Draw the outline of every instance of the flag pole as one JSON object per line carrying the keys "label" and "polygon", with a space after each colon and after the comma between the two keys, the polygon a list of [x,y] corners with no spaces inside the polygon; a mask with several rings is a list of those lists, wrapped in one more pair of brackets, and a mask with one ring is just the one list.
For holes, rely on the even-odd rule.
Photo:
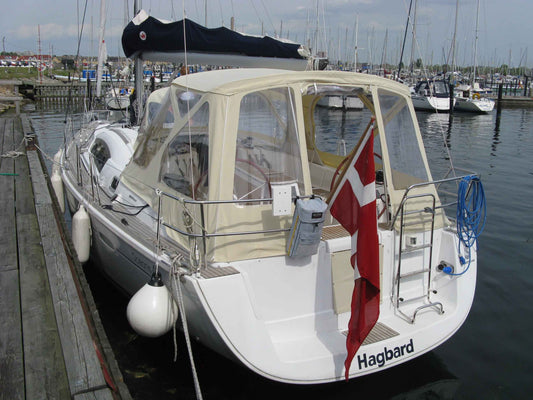
{"label": "flag pole", "polygon": [[326,200],[326,203],[329,204],[339,185],[347,171],[347,167],[351,164],[360,146],[368,131],[374,122],[376,117],[372,116],[363,133],[359,139],[357,143],[345,159],[343,167],[341,172],[338,178],[335,183],[333,188],[330,192]]}

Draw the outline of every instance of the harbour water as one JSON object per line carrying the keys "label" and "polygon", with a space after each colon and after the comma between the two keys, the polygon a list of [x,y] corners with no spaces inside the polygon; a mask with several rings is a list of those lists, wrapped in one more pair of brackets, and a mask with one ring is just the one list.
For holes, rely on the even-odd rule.
{"label": "harbour water", "polygon": [[[269,381],[197,344],[193,344],[193,352],[204,399],[345,399],[349,398],[400,399],[527,399],[533,396],[533,381],[530,376],[533,366],[533,237],[532,199],[533,195],[533,110],[517,109],[504,109],[498,118],[496,112],[489,115],[454,114],[451,119],[446,115],[419,113],[418,117],[434,178],[442,177],[449,163],[446,142],[455,166],[478,172],[481,176],[487,200],[487,223],[479,241],[478,266],[478,280],[473,307],[465,323],[453,337],[435,350],[410,362],[355,380],[315,386],[292,386]],[[185,342],[181,333],[176,333],[177,351],[175,363],[174,339],[172,333],[158,339],[148,339],[137,336],[128,325],[126,318],[127,299],[95,271],[94,266],[87,265],[85,269],[105,328],[128,386],[134,399],[196,399]],[[39,111],[27,106],[43,151],[52,156],[63,142],[64,110]],[[335,119],[349,131],[350,116],[338,111],[324,111],[323,119]]]}

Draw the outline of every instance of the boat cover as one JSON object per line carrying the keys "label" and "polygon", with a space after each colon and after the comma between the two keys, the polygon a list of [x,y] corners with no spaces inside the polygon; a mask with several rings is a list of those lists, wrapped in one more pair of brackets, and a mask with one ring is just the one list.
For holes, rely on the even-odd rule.
{"label": "boat cover", "polygon": [[241,55],[256,57],[268,57],[296,59],[302,60],[307,58],[302,53],[301,45],[297,43],[279,40],[268,36],[254,36],[242,34],[224,27],[214,28],[207,28],[188,19],[172,22],[164,22],[148,15],[142,10],[124,29],[122,37],[122,44],[125,55],[131,58],[142,52],[182,52],[186,50],[192,52],[219,53]]}

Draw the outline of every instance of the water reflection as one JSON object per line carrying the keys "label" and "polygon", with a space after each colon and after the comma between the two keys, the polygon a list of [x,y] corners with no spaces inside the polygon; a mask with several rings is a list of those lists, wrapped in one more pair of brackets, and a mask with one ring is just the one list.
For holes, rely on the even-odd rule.
{"label": "water reflection", "polygon": [[322,107],[315,107],[315,119],[316,145],[319,150],[326,151],[333,151],[339,154],[343,154],[345,148],[348,153],[356,143],[371,118],[371,114],[368,109],[362,110],[350,110],[346,111],[340,110],[334,110]]}
{"label": "water reflection", "polygon": [[501,114],[499,111],[496,116],[495,123],[494,133],[493,136],[491,148],[491,156],[496,156],[497,145],[500,143],[500,137],[499,139],[500,134],[500,130]]}

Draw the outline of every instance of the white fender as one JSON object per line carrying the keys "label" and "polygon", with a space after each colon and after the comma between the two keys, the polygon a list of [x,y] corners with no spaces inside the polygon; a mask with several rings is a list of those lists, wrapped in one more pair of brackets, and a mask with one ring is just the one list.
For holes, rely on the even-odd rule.
{"label": "white fender", "polygon": [[178,316],[178,308],[166,286],[162,283],[161,276],[154,274],[150,282],[144,285],[130,300],[127,307],[127,318],[130,325],[139,335],[153,338],[161,336],[168,332],[172,327],[176,321]]}
{"label": "white fender", "polygon": [[51,183],[55,194],[62,214],[65,212],[65,203],[64,198],[63,185],[59,170],[60,169],[55,169],[52,174],[51,179]]}
{"label": "white fender", "polygon": [[53,160],[52,169],[52,174],[57,171],[58,172],[60,172],[61,160],[63,154],[63,150],[61,147],[54,156]]}
{"label": "white fender", "polygon": [[78,255],[79,261],[83,263],[89,260],[91,237],[90,218],[83,205],[80,205],[78,210],[72,218],[72,239],[74,247]]}

